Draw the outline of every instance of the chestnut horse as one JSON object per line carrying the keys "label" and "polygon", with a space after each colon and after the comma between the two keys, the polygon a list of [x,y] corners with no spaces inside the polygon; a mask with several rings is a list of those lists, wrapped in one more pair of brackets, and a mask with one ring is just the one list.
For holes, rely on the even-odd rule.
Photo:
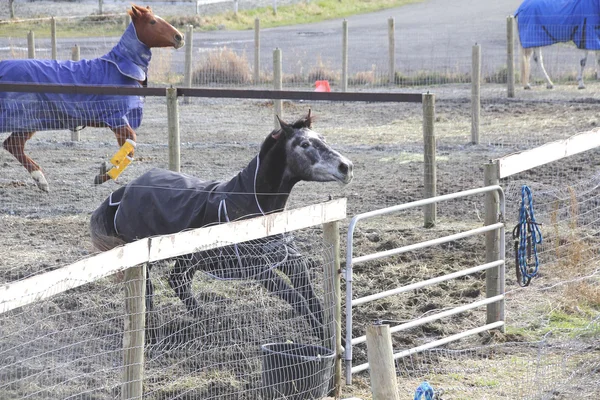
{"label": "chestnut horse", "polygon": [[[39,190],[48,191],[49,185],[39,165],[24,153],[25,144],[38,130],[75,129],[86,126],[95,127],[108,127],[113,131],[121,148],[111,160],[112,165],[104,163],[100,173],[95,179],[95,183],[100,184],[117,177],[132,160],[136,139],[135,129],[141,125],[143,98],[138,96],[120,96],[73,94],[31,93],[0,92],[0,132],[12,132],[2,146],[15,157],[31,175]],[[147,82],[147,71],[151,56],[150,48],[161,47],[181,48],[184,44],[183,35],[166,21],[155,15],[150,8],[133,5],[128,11],[132,21],[116,46],[108,54],[96,59],[75,61],[37,60],[0,60],[0,83],[27,83],[85,85],[145,86]]]}

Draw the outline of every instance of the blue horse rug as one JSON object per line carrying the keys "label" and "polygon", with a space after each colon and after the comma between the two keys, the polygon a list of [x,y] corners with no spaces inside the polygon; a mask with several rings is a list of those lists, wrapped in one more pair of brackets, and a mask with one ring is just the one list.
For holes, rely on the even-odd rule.
{"label": "blue horse rug", "polygon": [[[141,123],[144,100],[141,96],[121,96],[78,94],[0,92],[0,132],[29,132],[45,130],[73,129],[93,123],[113,128],[130,125],[135,130]],[[151,56],[150,48],[138,40],[134,25],[130,24],[116,46],[108,53],[102,57],[90,60],[72,61],[40,60],[29,59],[0,61],[0,83],[31,83],[50,84],[138,86],[147,79],[147,71]]]}
{"label": "blue horse rug", "polygon": [[525,0],[514,14],[517,18],[520,41],[523,48],[539,47],[546,46],[556,43],[573,41],[579,49],[600,50],[600,0]]}
{"label": "blue horse rug", "polygon": [[114,215],[112,227],[106,227],[105,231],[114,231],[124,242],[131,242],[138,239],[159,235],[175,233],[212,224],[224,223],[250,216],[263,215],[263,211],[258,203],[255,188],[259,160],[257,156],[241,171],[229,181],[203,181],[195,177],[162,169],[154,168],[112,193],[94,213],[92,220],[107,222],[101,215]]}

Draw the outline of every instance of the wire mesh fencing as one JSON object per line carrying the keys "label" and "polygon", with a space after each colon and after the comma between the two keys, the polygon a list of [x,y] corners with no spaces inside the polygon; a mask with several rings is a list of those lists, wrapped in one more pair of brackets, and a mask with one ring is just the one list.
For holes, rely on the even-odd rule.
{"label": "wire mesh fencing", "polygon": [[[333,370],[334,294],[324,290],[323,270],[330,267],[333,260],[332,248],[310,232],[301,232],[294,236],[278,237],[231,245],[149,265],[146,298],[146,335],[144,371],[144,397],[160,399],[224,398],[231,397],[252,399],[326,395],[330,389]],[[0,315],[2,339],[0,343],[0,393],[4,399],[30,398],[113,398],[121,396],[124,369],[123,352],[130,345],[123,342],[126,291],[117,274]]]}
{"label": "wire mesh fencing", "polygon": [[[600,370],[597,348],[590,339],[579,340],[555,340],[551,337],[535,342],[511,342],[459,349],[434,349],[397,360],[396,363],[401,391],[412,395],[420,384],[425,381],[429,382],[438,398],[527,399],[575,397],[590,399],[596,398],[600,392],[598,377]],[[598,334],[597,325],[586,332],[580,331],[580,335]]]}
{"label": "wire mesh fencing", "polygon": [[[482,346],[463,341],[444,349],[430,350],[398,360],[396,364],[401,386],[414,391],[423,380],[429,382],[440,398],[526,399],[572,397],[595,398],[600,394],[598,353],[600,273],[596,248],[598,225],[597,211],[598,181],[597,168],[589,162],[597,156],[597,149],[536,168],[504,180],[507,212],[504,216],[507,227],[506,268],[507,286],[506,315],[507,321],[506,332],[483,337],[475,342],[491,343]],[[528,287],[520,287],[516,270],[520,265],[517,249],[519,235],[532,235],[528,232],[518,232],[515,226],[522,215],[523,200],[528,201],[522,190],[524,184],[531,188],[534,212],[527,219],[540,230],[543,240],[536,245],[534,236],[526,240],[527,246],[525,253],[529,273],[535,275]]]}

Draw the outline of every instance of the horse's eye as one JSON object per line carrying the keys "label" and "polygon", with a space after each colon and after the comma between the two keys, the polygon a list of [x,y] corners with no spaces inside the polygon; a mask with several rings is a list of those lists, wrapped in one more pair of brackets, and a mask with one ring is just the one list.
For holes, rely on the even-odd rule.
{"label": "horse's eye", "polygon": [[151,20],[150,23],[152,25],[156,24],[156,20]]}
{"label": "horse's eye", "polygon": [[301,142],[301,147],[304,148],[308,148],[310,145],[311,144],[307,141],[306,141],[302,143]]}

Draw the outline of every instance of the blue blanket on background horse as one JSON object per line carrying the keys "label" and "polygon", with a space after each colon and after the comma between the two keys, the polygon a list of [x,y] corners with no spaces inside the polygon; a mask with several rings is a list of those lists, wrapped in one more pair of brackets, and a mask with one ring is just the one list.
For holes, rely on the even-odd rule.
{"label": "blue blanket on background horse", "polygon": [[516,12],[520,41],[523,48],[539,47],[546,46],[556,43],[573,41],[579,49],[600,50],[600,0],[525,0]]}
{"label": "blue blanket on background horse", "polygon": [[[29,132],[45,130],[66,129],[74,130],[78,127],[94,123],[112,128],[129,125],[135,130],[141,123],[144,99],[139,96],[123,96],[51,93],[30,93],[0,92],[0,132]],[[0,83],[30,83],[53,84],[138,86],[147,79],[147,71],[151,56],[150,48],[138,40],[134,25],[130,24],[116,46],[107,54],[97,59],[76,61],[37,60],[29,59],[0,61]]]}

